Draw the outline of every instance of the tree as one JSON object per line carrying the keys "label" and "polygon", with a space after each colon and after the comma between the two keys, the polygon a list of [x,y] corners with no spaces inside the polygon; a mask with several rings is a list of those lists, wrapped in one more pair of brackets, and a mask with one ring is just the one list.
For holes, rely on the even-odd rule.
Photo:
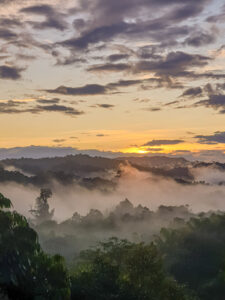
{"label": "tree", "polygon": [[156,247],[152,244],[147,245],[142,243],[137,244],[131,243],[125,240],[120,240],[113,238],[107,242],[102,243],[95,249],[89,250],[82,253],[79,262],[74,266],[72,274],[72,299],[89,300],[95,299],[102,300],[111,300],[115,299],[122,300],[188,300],[193,299],[187,295],[183,287],[178,285],[175,281],[166,275],[163,270],[162,261]]}
{"label": "tree", "polygon": [[47,299],[52,300],[63,300],[70,299],[70,285],[69,278],[63,258],[57,255],[53,256],[46,255],[42,250],[39,244],[37,234],[29,225],[25,218],[14,211],[8,210],[12,206],[11,201],[0,194],[0,292],[7,295],[9,299],[26,300],[43,300]]}
{"label": "tree", "polygon": [[200,299],[205,300],[209,300],[213,299],[220,300],[224,300],[225,290],[225,218],[225,214],[213,214],[209,217],[193,218],[181,228],[177,229],[163,229],[158,240],[158,245],[161,252],[165,258],[165,266],[167,270],[179,283],[187,285],[188,287],[196,292]]}
{"label": "tree", "polygon": [[54,214],[54,209],[50,211],[49,208],[48,200],[52,195],[52,191],[49,189],[41,189],[40,194],[40,196],[36,198],[35,209],[31,209],[30,212],[35,218],[36,223],[39,224],[43,223],[43,222],[51,220]]}

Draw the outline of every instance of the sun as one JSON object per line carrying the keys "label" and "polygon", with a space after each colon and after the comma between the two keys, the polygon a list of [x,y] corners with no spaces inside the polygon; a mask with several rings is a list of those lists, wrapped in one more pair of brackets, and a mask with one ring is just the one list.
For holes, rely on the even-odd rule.
{"label": "sun", "polygon": [[149,151],[142,149],[141,149],[137,147],[131,147],[133,148],[128,148],[123,150],[122,152],[128,153],[141,154],[145,154],[149,153]]}

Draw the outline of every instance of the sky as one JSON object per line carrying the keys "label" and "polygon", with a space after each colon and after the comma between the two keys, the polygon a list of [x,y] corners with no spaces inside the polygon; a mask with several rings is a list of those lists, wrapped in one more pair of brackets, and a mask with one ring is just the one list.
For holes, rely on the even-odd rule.
{"label": "sky", "polygon": [[0,148],[27,147],[31,145],[47,147],[70,147],[83,150],[92,149],[102,151],[145,154],[191,155],[195,154],[208,155],[214,159],[225,155],[225,36],[225,1],[216,0],[71,0],[0,0]]}

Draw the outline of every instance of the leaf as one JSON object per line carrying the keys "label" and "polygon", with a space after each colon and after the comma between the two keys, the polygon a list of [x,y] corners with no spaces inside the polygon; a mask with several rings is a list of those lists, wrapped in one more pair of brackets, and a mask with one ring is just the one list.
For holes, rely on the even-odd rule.
{"label": "leaf", "polygon": [[5,198],[0,192],[0,209],[7,208],[11,208],[12,206],[12,205],[11,201],[7,198]]}

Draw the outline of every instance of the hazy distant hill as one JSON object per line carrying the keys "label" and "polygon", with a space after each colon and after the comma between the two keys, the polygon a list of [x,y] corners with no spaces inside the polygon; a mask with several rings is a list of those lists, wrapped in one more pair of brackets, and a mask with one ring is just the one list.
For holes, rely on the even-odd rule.
{"label": "hazy distant hill", "polygon": [[117,160],[121,160],[122,161],[126,160],[133,165],[137,165],[146,167],[157,168],[163,168],[178,167],[182,166],[183,167],[189,164],[189,162],[185,159],[181,157],[174,157],[174,158],[163,156],[156,156],[148,157],[144,156],[146,157],[125,157],[117,158]]}
{"label": "hazy distant hill", "polygon": [[[79,154],[77,155],[70,155],[63,157],[43,158],[35,159],[31,158],[11,159],[2,160],[0,163],[0,182],[15,182],[21,184],[31,184],[39,187],[46,186],[51,186],[52,182],[56,181],[64,185],[77,184],[88,189],[99,189],[103,191],[110,191],[115,188],[119,178],[124,176],[126,168],[122,168],[122,166],[134,168],[141,172],[158,177],[172,179],[181,184],[196,184],[198,181],[193,173],[193,169],[201,169],[208,168],[222,172],[225,172],[225,164],[216,163],[190,162],[183,158],[174,158],[162,156],[142,157],[122,157],[114,159],[99,157],[94,157],[87,155]],[[224,184],[223,176],[220,183]],[[201,184],[205,183],[201,178]]]}
{"label": "hazy distant hill", "polygon": [[71,155],[63,157],[46,158],[36,159],[27,158],[17,159],[9,159],[2,161],[3,164],[9,166],[13,166],[18,169],[20,169],[25,172],[28,172],[33,174],[37,174],[41,172],[45,172],[49,171],[54,172],[65,171],[63,172],[79,175],[83,175],[88,174],[94,172],[100,172],[105,171],[110,169],[114,169],[118,167],[121,161],[100,157],[93,157],[86,155],[79,154],[77,155]]}
{"label": "hazy distant hill", "polygon": [[0,148],[0,160],[9,159],[31,158],[35,158],[36,159],[40,158],[53,157],[64,157],[68,155],[86,154],[87,155],[94,156],[98,156],[110,158],[115,158],[121,156],[123,156],[123,153],[117,152],[113,152],[107,151],[107,152],[95,150],[96,149],[83,150],[79,150],[75,148],[69,147],[58,147],[36,146],[29,146],[27,147],[3,148]]}

